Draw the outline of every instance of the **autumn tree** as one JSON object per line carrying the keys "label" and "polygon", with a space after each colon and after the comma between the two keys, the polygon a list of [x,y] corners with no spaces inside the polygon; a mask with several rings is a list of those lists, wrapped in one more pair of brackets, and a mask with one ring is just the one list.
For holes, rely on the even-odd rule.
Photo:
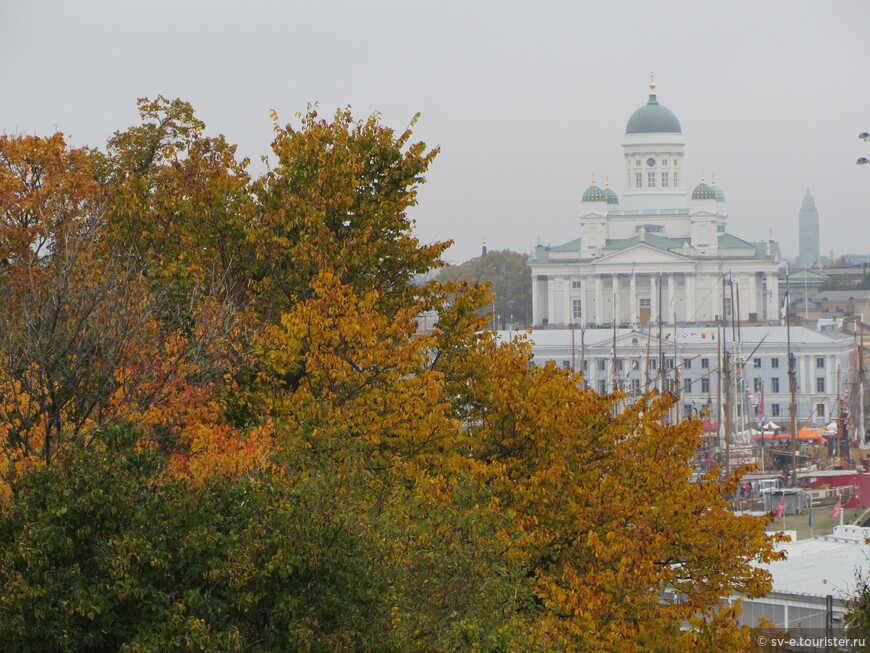
{"label": "autumn tree", "polygon": [[[584,390],[581,377],[553,366],[536,367],[524,339],[500,342],[488,327],[489,286],[463,281],[414,285],[414,276],[436,266],[447,243],[419,244],[407,214],[436,151],[382,125],[377,116],[357,122],[346,109],[327,121],[310,109],[298,127],[276,125],[274,168],[252,181],[223,138],[208,138],[187,103],[161,99],[140,102],[144,124],[114,135],[106,155],[69,149],[61,142],[7,140],[0,164],[0,238],[6,262],[0,272],[0,392],[5,502],[0,500],[0,635],[19,650],[632,651],[739,650],[748,642],[725,599],[767,592],[770,578],[750,563],[775,559],[762,519],[730,514],[723,498],[736,480],[692,476],[700,429],[698,422],[665,423],[672,398],[649,394],[636,402]],[[425,310],[437,315],[434,331],[419,333],[415,320]]]}
{"label": "autumn tree", "polygon": [[205,136],[203,123],[198,119],[189,103],[160,96],[153,100],[145,98],[138,100],[141,124],[115,133],[107,144],[108,166],[106,174],[111,197],[107,212],[109,231],[106,242],[115,255],[129,256],[145,263],[150,276],[157,282],[175,285],[174,290],[182,296],[195,284],[207,285],[212,292],[230,293],[239,301],[246,288],[246,257],[244,229],[250,197],[247,159],[236,158],[236,146],[228,143],[223,135]]}
{"label": "autumn tree", "polygon": [[[60,134],[47,139],[23,136],[0,137],[0,243],[3,261],[0,273],[0,430],[5,446],[0,457],[0,479],[8,482],[23,463],[51,461],[57,451],[71,441],[89,439],[97,427],[117,421],[136,421],[159,446],[188,451],[195,440],[201,444],[216,435],[222,449],[233,436],[219,425],[221,411],[214,394],[244,358],[244,340],[239,334],[252,331],[238,298],[209,285],[203,275],[182,287],[174,282],[163,282],[150,254],[130,250],[131,244],[116,241],[110,217],[126,191],[109,172],[112,160],[92,150],[68,147]],[[191,252],[202,251],[198,244],[187,244]],[[8,493],[8,484],[2,481],[0,495]],[[206,269],[199,258],[197,270]]]}
{"label": "autumn tree", "polygon": [[428,150],[424,142],[411,143],[413,121],[400,135],[382,124],[376,114],[361,122],[354,119],[349,109],[339,110],[331,120],[321,118],[315,108],[309,108],[298,127],[281,125],[273,114],[275,137],[272,146],[276,159],[274,167],[252,185],[257,202],[247,229],[247,239],[255,260],[251,269],[260,305],[268,315],[279,315],[298,301],[311,297],[311,282],[322,269],[330,269],[361,295],[378,289],[382,301],[395,308],[412,302],[420,294],[412,282],[415,276],[440,265],[440,255],[451,243],[421,244],[412,231],[413,223],[406,212],[417,203],[417,190],[439,149]]}
{"label": "autumn tree", "polygon": [[325,510],[330,498],[304,482],[290,490],[269,479],[235,479],[214,475],[199,485],[167,475],[167,457],[157,450],[137,447],[142,435],[127,426],[116,426],[97,433],[98,446],[70,448],[53,466],[30,469],[19,482],[15,504],[0,513],[0,572],[5,590],[0,598],[0,635],[6,648],[22,652],[105,650],[139,652],[192,651],[399,651],[380,612],[381,576],[373,569],[374,553],[352,524],[332,518]]}

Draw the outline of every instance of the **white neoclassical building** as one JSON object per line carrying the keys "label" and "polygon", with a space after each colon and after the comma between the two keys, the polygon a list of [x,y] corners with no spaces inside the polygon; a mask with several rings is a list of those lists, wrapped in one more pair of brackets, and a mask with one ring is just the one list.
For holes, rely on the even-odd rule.
{"label": "white neoclassical building", "polygon": [[649,101],[629,117],[624,140],[624,192],[620,196],[606,184],[602,189],[594,180],[582,196],[578,238],[557,246],[536,245],[530,258],[533,287],[533,320],[536,327],[598,326],[615,325],[630,327],[657,321],[701,324],[735,316],[742,320],[766,324],[779,319],[777,273],[781,259],[778,242],[748,242],[727,232],[727,212],[724,194],[715,184],[702,181],[688,192],[683,164],[685,141],[677,115],[659,103],[651,81]]}

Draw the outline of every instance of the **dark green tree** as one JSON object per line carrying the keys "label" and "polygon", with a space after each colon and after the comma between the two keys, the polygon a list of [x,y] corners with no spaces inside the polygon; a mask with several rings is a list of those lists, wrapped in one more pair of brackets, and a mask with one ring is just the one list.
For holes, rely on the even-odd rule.
{"label": "dark green tree", "polygon": [[113,427],[100,433],[100,441],[91,447],[77,449],[53,466],[34,468],[19,481],[12,506],[0,512],[0,639],[5,649],[23,652],[86,651],[392,651],[388,625],[376,599],[383,593],[372,554],[315,482],[292,487],[264,479],[211,477],[202,485],[166,478],[162,455],[136,446],[141,434],[128,427]]}
{"label": "dark green tree", "polygon": [[438,274],[438,280],[443,282],[452,281],[466,281],[474,283],[490,282],[495,298],[493,304],[493,309],[497,315],[498,328],[502,328],[511,323],[517,327],[524,327],[532,323],[532,298],[531,273],[527,261],[528,255],[506,250],[496,250],[458,265],[442,268]]}

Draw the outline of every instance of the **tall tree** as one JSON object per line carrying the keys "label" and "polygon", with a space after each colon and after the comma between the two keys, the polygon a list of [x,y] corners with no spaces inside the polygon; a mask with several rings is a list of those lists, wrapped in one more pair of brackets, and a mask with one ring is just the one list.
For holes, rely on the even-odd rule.
{"label": "tall tree", "polygon": [[492,306],[498,328],[505,328],[509,323],[523,328],[532,323],[532,284],[530,268],[527,263],[528,255],[506,250],[494,250],[454,266],[447,266],[438,271],[438,279],[444,282],[451,281],[455,282],[462,281],[477,283],[489,282],[495,296]]}
{"label": "tall tree", "polygon": [[400,135],[383,125],[376,114],[363,121],[355,121],[349,109],[338,111],[331,121],[319,117],[316,109],[309,108],[298,129],[290,125],[281,127],[274,115],[276,137],[272,145],[278,164],[253,185],[257,203],[247,228],[248,242],[255,256],[254,276],[261,306],[273,316],[289,309],[293,303],[311,296],[310,284],[321,269],[331,269],[362,295],[373,289],[381,292],[381,299],[395,308],[413,302],[418,295],[413,278],[440,264],[439,256],[451,243],[421,244],[412,232],[413,223],[406,212],[417,203],[417,190],[439,149],[428,150],[424,142],[410,143],[415,118]]}

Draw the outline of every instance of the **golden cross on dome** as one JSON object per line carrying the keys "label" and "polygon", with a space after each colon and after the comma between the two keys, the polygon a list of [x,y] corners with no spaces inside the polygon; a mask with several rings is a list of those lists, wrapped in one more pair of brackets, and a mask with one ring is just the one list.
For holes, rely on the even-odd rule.
{"label": "golden cross on dome", "polygon": [[650,76],[650,92],[651,94],[655,94],[655,88],[654,75],[651,71]]}

